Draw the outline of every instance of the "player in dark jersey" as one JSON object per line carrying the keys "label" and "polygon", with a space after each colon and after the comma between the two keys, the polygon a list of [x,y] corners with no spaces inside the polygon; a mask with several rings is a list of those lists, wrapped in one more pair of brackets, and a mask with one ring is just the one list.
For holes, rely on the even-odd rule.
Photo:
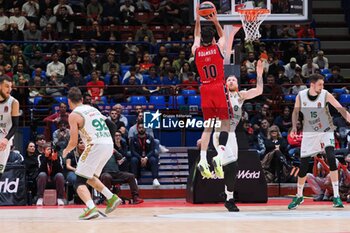
{"label": "player in dark jersey", "polygon": [[[228,137],[229,124],[228,103],[225,88],[224,63],[224,57],[222,54],[225,44],[225,39],[223,30],[218,21],[216,14],[213,14],[208,17],[208,20],[212,21],[220,38],[216,44],[215,37],[215,31],[208,27],[204,28],[201,32],[200,18],[197,5],[197,12],[195,28],[194,43],[192,47],[192,52],[195,58],[195,63],[200,77],[201,85],[200,89],[201,97],[201,103],[204,119],[205,120],[210,120],[219,119],[221,122],[221,126],[219,138],[219,147],[218,155],[213,158],[214,171],[215,171],[217,177],[223,178],[223,171],[221,163],[221,159],[224,153]],[[201,145],[200,160],[198,167],[201,172],[202,176],[208,178],[212,177],[207,160],[207,150],[210,139],[212,128],[209,127],[204,129],[201,139]]]}

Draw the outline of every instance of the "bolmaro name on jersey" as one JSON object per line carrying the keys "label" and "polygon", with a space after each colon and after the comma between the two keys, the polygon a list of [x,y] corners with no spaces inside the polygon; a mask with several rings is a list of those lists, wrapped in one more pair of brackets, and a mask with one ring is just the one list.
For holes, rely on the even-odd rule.
{"label": "bolmaro name on jersey", "polygon": [[202,51],[198,52],[198,57],[202,57],[210,55],[214,55],[217,54],[217,50],[216,49],[212,49],[207,51]]}

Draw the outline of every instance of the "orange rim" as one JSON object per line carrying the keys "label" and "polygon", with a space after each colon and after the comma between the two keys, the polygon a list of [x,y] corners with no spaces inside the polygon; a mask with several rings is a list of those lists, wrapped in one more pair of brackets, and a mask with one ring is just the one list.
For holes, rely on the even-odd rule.
{"label": "orange rim", "polygon": [[264,14],[268,14],[271,12],[267,9],[238,9],[237,12],[242,15],[245,15],[245,20],[249,22],[254,21],[257,19],[258,15]]}

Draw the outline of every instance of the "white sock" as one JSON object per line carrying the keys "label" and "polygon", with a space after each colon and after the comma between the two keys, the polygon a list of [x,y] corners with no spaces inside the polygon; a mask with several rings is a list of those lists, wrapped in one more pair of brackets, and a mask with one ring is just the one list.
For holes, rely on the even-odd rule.
{"label": "white sock", "polygon": [[332,182],[333,192],[334,196],[333,194],[334,197],[339,197],[339,183],[337,180],[336,182]]}
{"label": "white sock", "polygon": [[86,202],[86,206],[90,209],[96,208],[95,207],[95,205],[92,199],[91,199]]}
{"label": "white sock", "polygon": [[107,187],[104,187],[102,191],[101,192],[106,198],[108,201],[111,197],[112,199],[113,194]]}
{"label": "white sock", "polygon": [[207,151],[205,150],[201,150],[200,153],[200,161],[204,161],[207,162]]}
{"label": "white sock", "polygon": [[219,158],[223,158],[224,154],[226,151],[226,146],[222,145],[219,145],[218,148],[219,149],[218,154]]}
{"label": "white sock", "polygon": [[231,199],[233,199],[233,192],[231,192],[227,190],[227,186],[225,186],[225,188],[226,200],[229,201]]}
{"label": "white sock", "polygon": [[304,185],[301,185],[297,184],[297,196],[299,197],[303,197],[303,191]]}

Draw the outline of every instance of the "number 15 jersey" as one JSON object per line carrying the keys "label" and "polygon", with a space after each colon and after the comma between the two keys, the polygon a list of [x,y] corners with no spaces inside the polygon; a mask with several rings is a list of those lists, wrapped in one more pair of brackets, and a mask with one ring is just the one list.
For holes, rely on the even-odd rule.
{"label": "number 15 jersey", "polygon": [[107,126],[105,121],[106,117],[100,113],[97,109],[91,106],[87,105],[80,105],[73,110],[73,112],[78,114],[82,116],[84,120],[84,124],[82,128],[79,129],[79,133],[85,145],[94,144],[114,144],[109,130]]}
{"label": "number 15 jersey", "polygon": [[309,88],[299,92],[300,101],[301,109],[300,111],[302,112],[304,118],[303,123],[303,132],[330,132],[334,131],[334,127],[331,115],[330,115],[328,107],[326,102],[326,98],[328,91],[322,90],[318,97],[313,101],[309,99],[308,94]]}
{"label": "number 15 jersey", "polygon": [[201,83],[205,84],[212,83],[225,83],[224,68],[224,64],[223,60],[224,58],[217,44],[213,44],[208,46],[202,46],[198,47],[195,51],[195,62],[200,78]]}

